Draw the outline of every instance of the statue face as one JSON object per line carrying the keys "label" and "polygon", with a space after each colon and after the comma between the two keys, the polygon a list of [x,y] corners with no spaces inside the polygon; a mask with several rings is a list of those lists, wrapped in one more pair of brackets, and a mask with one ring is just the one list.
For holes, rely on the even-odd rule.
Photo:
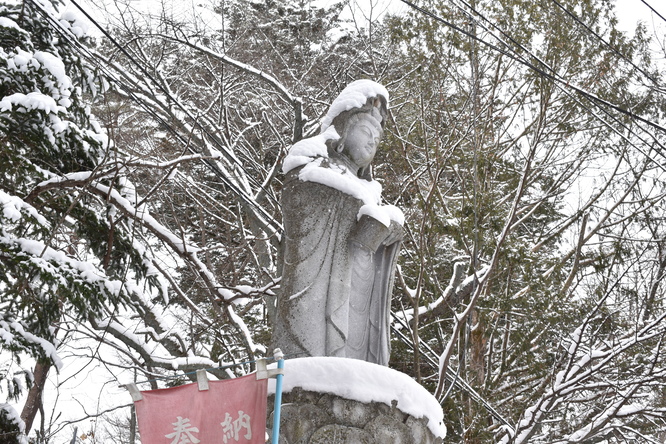
{"label": "statue face", "polygon": [[372,161],[376,152],[378,144],[380,140],[380,133],[375,119],[367,114],[362,114],[351,126],[348,131],[345,141],[345,146],[348,156],[355,164],[361,168],[367,167]]}

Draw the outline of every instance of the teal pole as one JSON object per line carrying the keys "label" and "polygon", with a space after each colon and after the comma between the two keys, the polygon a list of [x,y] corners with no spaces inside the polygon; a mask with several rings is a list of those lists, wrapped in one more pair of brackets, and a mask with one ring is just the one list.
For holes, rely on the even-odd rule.
{"label": "teal pole", "polygon": [[278,444],[280,424],[280,414],[282,394],[282,383],[284,364],[284,356],[280,349],[275,349],[274,356],[278,363],[279,372],[276,376],[276,383],[274,407],[273,429],[272,438],[272,444]]}

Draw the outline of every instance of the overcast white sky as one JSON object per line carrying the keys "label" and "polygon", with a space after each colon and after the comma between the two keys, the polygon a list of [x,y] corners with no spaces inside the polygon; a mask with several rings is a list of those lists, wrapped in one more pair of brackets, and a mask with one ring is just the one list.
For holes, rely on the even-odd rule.
{"label": "overcast white sky", "polygon": [[[213,2],[209,0],[84,0],[79,0],[94,17],[102,22],[111,15],[118,11],[115,6],[109,6],[108,14],[101,14],[96,6],[103,4],[112,5],[123,4],[128,8],[150,14],[157,14],[163,7],[175,17],[184,14],[196,14],[201,22],[207,22],[212,25],[220,18],[213,17],[204,9],[195,6]],[[666,32],[666,23],[651,11],[642,0],[615,0],[617,8],[620,29],[632,33],[639,20],[645,23],[649,32],[655,31],[663,41]],[[397,13],[409,10],[411,8],[400,0],[349,0],[356,12],[362,15],[371,15],[375,17],[387,11]],[[666,16],[666,0],[644,0],[665,18]],[[318,6],[325,6],[339,3],[341,0],[311,0],[311,4]]]}
{"label": "overcast white sky", "polygon": [[[661,30],[662,39],[666,23],[656,15],[640,0],[616,0],[616,7],[617,5],[619,23],[621,28],[626,31],[634,29],[638,21],[644,22],[647,26],[649,31],[656,27]],[[663,0],[647,0],[645,1],[660,14],[666,18],[666,2]]]}

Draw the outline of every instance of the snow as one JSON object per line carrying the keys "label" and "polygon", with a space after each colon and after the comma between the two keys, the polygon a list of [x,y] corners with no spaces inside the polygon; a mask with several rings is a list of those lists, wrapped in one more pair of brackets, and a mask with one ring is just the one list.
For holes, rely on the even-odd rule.
{"label": "snow", "polygon": [[371,80],[363,79],[352,82],[348,85],[333,102],[322,122],[321,131],[323,133],[331,126],[333,119],[343,112],[355,108],[359,108],[366,104],[368,98],[383,96],[389,103],[389,94],[385,87]]}
{"label": "snow", "polygon": [[[422,386],[405,374],[389,368],[359,360],[333,357],[312,357],[285,360],[285,371],[283,379],[283,392],[289,392],[297,387],[310,391],[333,394],[348,399],[366,403],[378,402],[390,405],[397,400],[397,408],[403,412],[411,415],[416,418],[428,418],[428,427],[434,435],[443,438],[446,434],[446,428],[443,422],[443,411],[437,400]],[[268,393],[275,394],[275,382],[272,378],[269,382]],[[277,364],[273,363],[268,367],[275,368]]]}
{"label": "snow", "polygon": [[[7,62],[8,68],[16,70],[20,72],[27,72],[28,68],[28,65],[32,62],[33,56],[32,54],[24,50],[17,48],[13,58],[8,58]],[[38,64],[35,60],[32,64],[33,67],[37,67]]]}
{"label": "snow", "polygon": [[318,157],[327,158],[328,156],[326,141],[339,139],[340,137],[334,127],[329,127],[326,131],[322,131],[319,135],[306,139],[301,140],[292,146],[283,163],[283,171],[285,174],[296,168],[310,163],[313,159]]}
{"label": "snow", "polygon": [[9,28],[20,30],[22,29],[12,20],[6,17],[0,17],[0,27]]}
{"label": "snow", "polygon": [[[233,287],[233,291],[234,290],[241,294],[249,295],[256,292],[259,292],[258,288],[247,285],[240,285]],[[234,305],[240,305],[238,306],[244,305],[252,301],[252,298],[239,297],[233,294],[229,297]]]}
{"label": "snow", "polygon": [[636,403],[634,403],[629,405],[621,407],[617,412],[617,416],[629,416],[634,415],[643,411],[646,410],[644,406],[640,404]]}
{"label": "snow", "polygon": [[78,12],[73,9],[68,9],[61,14],[61,18],[60,23],[65,29],[69,28],[70,31],[78,38],[84,37],[89,34],[89,26],[87,21]]}
{"label": "snow", "polygon": [[390,225],[391,219],[389,213],[381,207],[377,205],[373,204],[364,204],[360,209],[358,215],[358,220],[364,215],[370,216],[380,222],[387,227],[391,226]]}
{"label": "snow", "polygon": [[404,215],[401,210],[392,205],[381,205],[381,196],[382,186],[376,181],[362,179],[344,166],[328,161],[328,150],[326,142],[330,140],[338,140],[340,136],[331,124],[334,118],[342,112],[365,105],[368,98],[382,96],[388,101],[388,93],[382,85],[369,80],[358,80],[348,85],[333,102],[326,116],[323,121],[320,134],[310,138],[301,140],[292,146],[283,163],[283,170],[285,174],[294,169],[302,166],[299,176],[300,180],[318,183],[340,191],[361,200],[364,204],[356,217],[367,215],[377,220],[388,227],[392,220],[400,225],[404,225]]}
{"label": "snow", "polygon": [[402,226],[404,223],[404,214],[399,208],[392,205],[384,205],[380,206],[371,204],[366,204],[359,209],[358,219],[363,215],[367,215],[379,221],[387,227],[389,227],[392,220]]}
{"label": "snow", "polygon": [[132,343],[136,349],[140,349],[142,354],[149,356],[156,362],[166,363],[176,370],[180,367],[195,364],[209,367],[213,367],[215,363],[209,359],[192,356],[171,358],[173,357],[160,357],[156,355],[156,349],[160,347],[154,344],[149,344],[142,339],[140,335],[145,334],[146,329],[140,333],[132,331],[134,327],[125,325],[113,320],[97,320],[98,326],[102,330],[114,332],[123,337],[127,343]]}
{"label": "snow", "polygon": [[220,288],[219,290],[218,288],[218,293],[222,296],[224,300],[230,300],[235,296],[233,292],[228,289],[224,288]]}
{"label": "snow", "polygon": [[0,102],[0,112],[4,112],[11,111],[15,106],[19,110],[22,108],[27,111],[36,110],[40,110],[49,113],[56,113],[60,111],[64,111],[64,108],[59,107],[53,97],[45,95],[39,92],[31,92],[27,94],[15,93],[4,97]]}
{"label": "snow", "polygon": [[361,179],[347,169],[331,163],[328,167],[322,165],[324,159],[318,158],[304,166],[299,173],[299,179],[303,181],[308,181],[322,184],[343,192],[352,196],[362,201],[367,205],[378,205],[381,198],[381,186],[378,182]]}
{"label": "snow", "polygon": [[[89,283],[105,289],[113,294],[118,294],[123,284],[119,281],[106,278],[103,272],[90,262],[80,261],[70,257],[66,253],[54,249],[37,240],[24,238],[14,238],[1,235],[0,242],[10,245],[15,245],[21,249],[21,251],[31,256],[30,261],[40,268],[55,275],[61,274],[54,272],[54,268],[57,266],[70,273],[75,274],[77,278],[83,279]],[[49,344],[47,343],[42,346],[46,348]],[[60,284],[66,284],[63,280]],[[50,351],[46,350],[48,355]]]}
{"label": "snow", "polygon": [[53,75],[58,83],[60,88],[69,90],[73,87],[70,79],[67,75],[62,60],[50,53],[41,51],[36,51],[34,54],[34,58],[47,70]]}
{"label": "snow", "polygon": [[69,173],[61,177],[54,177],[50,179],[40,182],[37,186],[38,188],[46,186],[53,183],[58,183],[62,182],[66,180],[73,181],[86,181],[94,174],[90,171],[83,171],[79,172]]}
{"label": "snow", "polygon": [[20,417],[19,413],[10,405],[6,403],[0,403],[0,411],[4,411],[9,422],[16,424],[19,430],[18,441],[21,444],[27,444],[28,440],[24,434],[25,432],[25,423]]}
{"label": "snow", "polygon": [[[194,254],[200,249],[187,244],[180,238],[167,229],[156,220],[151,215],[144,211],[139,210],[133,207],[130,201],[121,196],[118,190],[109,187],[96,182],[91,185],[109,195],[117,206],[122,208],[127,214],[135,215],[136,219],[142,221],[147,225],[160,237],[171,244],[173,248],[177,249],[181,253],[185,254],[189,253]],[[65,177],[71,177],[69,174]]]}
{"label": "snow", "polygon": [[41,225],[47,227],[49,226],[49,222],[33,207],[25,202],[17,196],[10,195],[0,189],[0,206],[2,206],[2,216],[5,218],[14,222],[18,222],[21,217],[21,210],[25,211]]}
{"label": "snow", "polygon": [[331,47],[335,45],[342,39],[350,36],[354,34],[355,28],[352,23],[341,23],[340,25],[331,29],[327,31],[326,35],[326,39]]}
{"label": "snow", "polygon": [[11,343],[16,335],[20,335],[25,341],[38,345],[47,357],[51,359],[54,365],[58,370],[62,368],[62,362],[56,351],[56,346],[50,342],[27,331],[21,323],[15,321],[13,322],[8,322],[4,320],[0,320],[0,338],[1,338],[9,343]]}
{"label": "snow", "polygon": [[[328,157],[325,141],[337,137],[337,131],[333,127],[318,136],[303,140],[293,145],[283,164],[283,172],[286,173],[297,167],[303,166],[298,179],[322,184],[341,191],[354,197],[364,202],[364,204],[377,206],[381,199],[381,186],[378,182],[361,179],[346,168],[335,164],[324,162]],[[386,214],[390,217],[391,212]]]}
{"label": "snow", "polygon": [[401,209],[393,205],[384,205],[383,208],[384,211],[387,212],[391,220],[394,221],[400,225],[404,225],[405,218],[404,214]]}
{"label": "snow", "polygon": [[240,316],[239,317],[230,305],[227,305],[227,313],[230,318],[234,321],[236,325],[242,332],[245,337],[246,342],[253,352],[265,353],[267,349],[263,345],[255,343],[249,330],[247,326]]}
{"label": "snow", "polygon": [[340,191],[361,200],[364,204],[359,211],[357,218],[366,215],[374,218],[388,227],[393,220],[402,226],[404,222],[404,215],[397,207],[390,205],[380,205],[382,187],[376,180],[369,181],[359,178],[345,167],[333,163],[323,167],[324,158],[318,157],[306,164],[299,173],[299,180],[318,183]]}
{"label": "snow", "polygon": [[1,325],[0,326],[0,341],[4,342],[6,344],[10,344],[14,342],[14,338],[15,336]]}
{"label": "snow", "polygon": [[[26,110],[41,110],[50,113],[55,113],[63,111],[72,104],[70,97],[73,86],[71,79],[66,73],[63,61],[52,53],[42,51],[30,52],[18,48],[13,52],[8,54],[2,51],[2,55],[7,61],[7,68],[24,73],[41,68],[49,74],[41,77],[46,91],[33,91],[27,94],[16,93],[4,98],[0,103],[0,111],[8,111],[15,107],[22,107]],[[10,27],[13,22],[6,18],[2,23]]]}
{"label": "snow", "polygon": [[179,357],[168,360],[175,371],[181,367],[186,367],[190,366],[195,365],[203,367],[210,368],[216,367],[216,363],[210,359],[204,357],[192,356],[187,357]]}

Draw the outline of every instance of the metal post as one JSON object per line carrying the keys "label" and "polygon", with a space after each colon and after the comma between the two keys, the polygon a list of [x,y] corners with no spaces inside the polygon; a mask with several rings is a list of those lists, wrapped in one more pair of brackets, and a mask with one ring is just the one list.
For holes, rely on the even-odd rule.
{"label": "metal post", "polygon": [[[278,444],[280,423],[280,414],[282,394],[282,380],[283,376],[282,372],[279,372],[276,377],[276,383],[274,407],[273,429],[272,438],[272,444]],[[284,356],[280,349],[278,348],[274,350],[274,357],[278,364],[278,369],[284,369]]]}

